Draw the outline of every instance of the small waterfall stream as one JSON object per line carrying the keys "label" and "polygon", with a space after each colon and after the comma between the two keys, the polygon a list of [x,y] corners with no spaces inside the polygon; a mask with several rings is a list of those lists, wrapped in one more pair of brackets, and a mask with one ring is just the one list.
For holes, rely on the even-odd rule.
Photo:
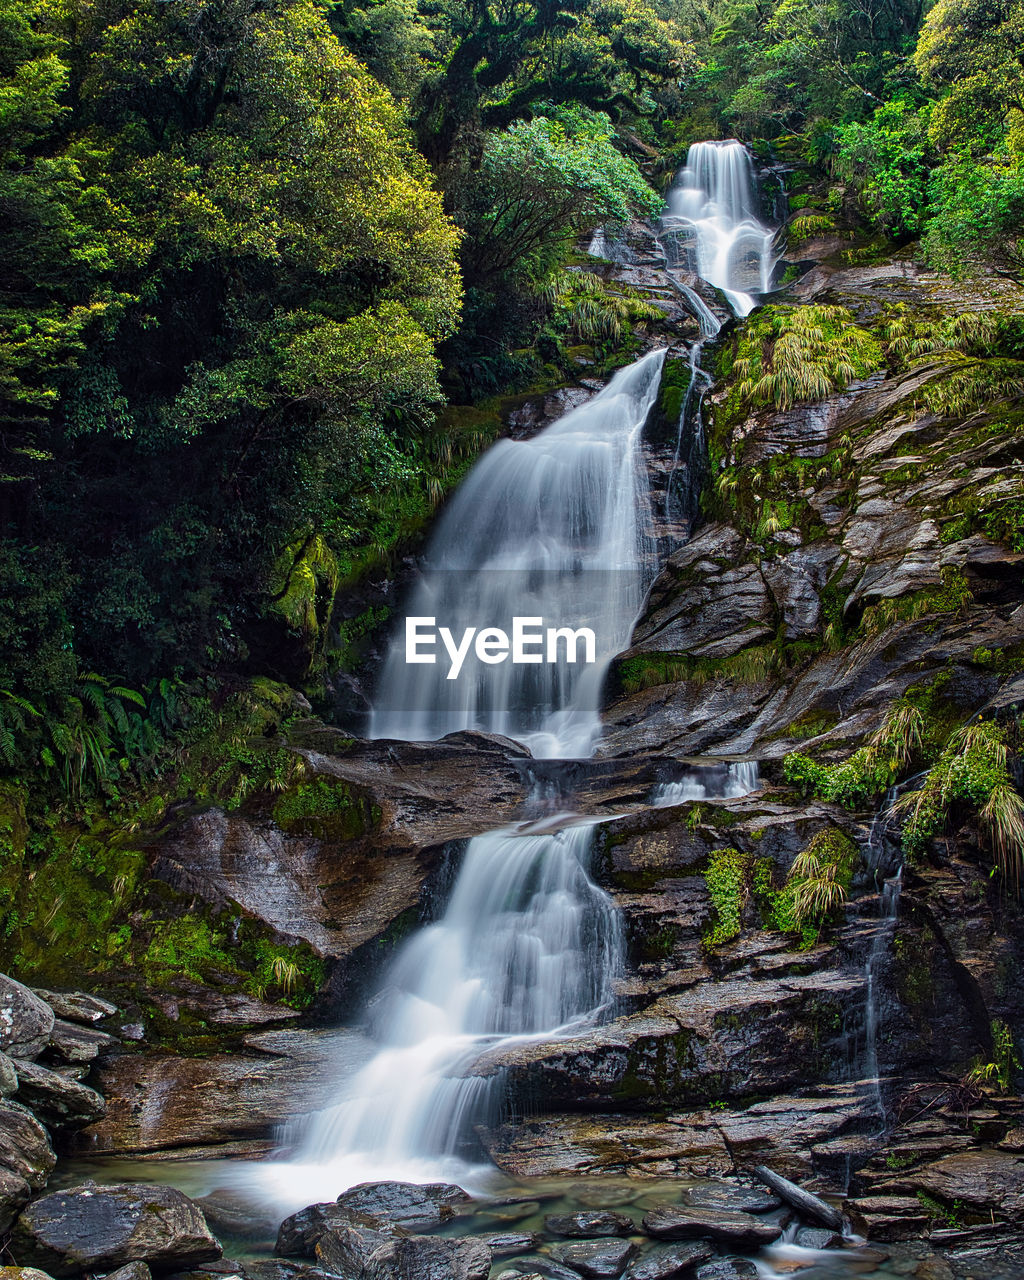
{"label": "small waterfall stream", "polygon": [[[309,1118],[288,1160],[262,1165],[262,1181],[277,1201],[298,1205],[336,1195],[359,1181],[385,1179],[478,1181],[481,1169],[472,1147],[472,1126],[495,1117],[501,1084],[466,1074],[472,1061],[497,1045],[572,1034],[608,1016],[622,962],[621,924],[612,900],[588,875],[594,819],[563,819],[491,832],[470,840],[444,917],[420,930],[404,945],[385,976],[374,1019],[377,1053],[345,1086],[337,1105]],[[566,759],[590,756],[600,732],[600,688],[609,661],[625,647],[654,569],[642,430],[657,395],[665,352],[659,349],[617,373],[602,392],[527,442],[501,441],[479,461],[443,513],[427,551],[422,578],[407,603],[406,617],[435,618],[457,637],[468,627],[508,626],[513,617],[531,616],[557,627],[591,625],[598,636],[596,663],[493,667],[471,659],[458,679],[449,680],[444,663],[411,666],[398,636],[383,667],[370,735],[427,741],[459,729],[484,729],[519,738],[538,756]],[[741,144],[698,144],[669,200],[668,223],[690,219],[698,236],[697,272],[725,289],[738,315],[751,310],[745,245],[760,245],[764,288],[772,234],[753,218],[753,168]],[[656,789],[648,802],[654,807],[747,794],[758,786],[757,764],[713,766]],[[690,286],[676,281],[698,319],[701,336],[693,346],[675,464],[686,463],[688,488],[699,487],[703,470],[681,454],[682,428],[711,381],[699,365],[703,344],[718,332],[720,321]]]}

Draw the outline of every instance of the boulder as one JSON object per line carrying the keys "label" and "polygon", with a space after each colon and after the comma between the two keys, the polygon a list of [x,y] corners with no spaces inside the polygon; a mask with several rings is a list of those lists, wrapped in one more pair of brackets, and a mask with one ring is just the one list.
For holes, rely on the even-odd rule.
{"label": "boulder", "polygon": [[52,1280],[47,1274],[40,1270],[31,1267],[9,1266],[0,1266],[0,1280]]}
{"label": "boulder", "polygon": [[411,1235],[390,1240],[375,1251],[364,1268],[364,1280],[487,1280],[491,1265],[490,1251],[481,1239]]}
{"label": "boulder", "polygon": [[545,1227],[548,1233],[562,1237],[575,1238],[625,1236],[635,1233],[637,1229],[633,1220],[627,1215],[610,1211],[587,1210],[565,1215],[550,1215],[545,1220]]}
{"label": "boulder", "polygon": [[714,1255],[714,1247],[703,1239],[667,1245],[656,1246],[631,1263],[626,1273],[626,1280],[678,1280]]}
{"label": "boulder", "polygon": [[56,1163],[56,1157],[52,1149],[48,1132],[29,1110],[16,1101],[4,1100],[0,1102],[0,1168],[6,1169],[22,1178],[34,1192],[44,1187]]}
{"label": "boulder", "polygon": [[696,1275],[696,1280],[757,1280],[759,1273],[754,1263],[750,1259],[739,1257],[727,1257],[714,1260],[698,1268]]}
{"label": "boulder", "polygon": [[313,1259],[316,1255],[317,1244],[325,1234],[334,1231],[342,1231],[353,1226],[376,1230],[383,1234],[382,1225],[374,1220],[354,1218],[352,1213],[332,1201],[307,1206],[284,1220],[280,1225],[275,1246],[275,1253],[280,1256]]}
{"label": "boulder", "polygon": [[981,1149],[954,1153],[905,1175],[903,1180],[911,1184],[915,1191],[921,1191],[950,1205],[957,1202],[972,1211],[988,1215],[991,1211],[1012,1221],[1024,1221],[1024,1156],[1000,1150]]}
{"label": "boulder", "polygon": [[24,1178],[5,1168],[0,1168],[0,1238],[11,1227],[21,1209],[31,1196],[31,1190]]}
{"label": "boulder", "polygon": [[708,1183],[687,1188],[682,1194],[682,1203],[691,1207],[742,1211],[752,1213],[765,1213],[781,1207],[781,1199],[761,1189],[744,1187],[726,1183]]}
{"label": "boulder", "polygon": [[18,1087],[17,1069],[12,1059],[0,1051],[0,1098],[12,1097],[16,1094]]}
{"label": "boulder", "polygon": [[802,1227],[797,1230],[796,1243],[801,1247],[818,1250],[841,1247],[843,1238],[839,1233],[826,1228],[812,1227]]}
{"label": "boulder", "polygon": [[181,1269],[221,1257],[221,1247],[209,1230],[201,1211],[190,1199],[172,1187],[151,1184],[83,1184],[39,1198],[24,1210],[13,1229],[11,1250],[24,1262],[44,1268],[57,1278],[84,1271],[112,1270],[138,1260],[163,1269]]}
{"label": "boulder", "polygon": [[654,1238],[670,1240],[708,1238],[728,1246],[741,1249],[754,1249],[773,1242],[783,1233],[777,1224],[765,1221],[745,1212],[680,1206],[663,1206],[650,1211],[643,1219],[643,1229]]}
{"label": "boulder", "polygon": [[80,992],[54,992],[33,987],[34,993],[48,1004],[58,1018],[81,1023],[93,1023],[115,1015],[118,1011],[116,1006],[97,996]]}
{"label": "boulder", "polygon": [[28,988],[6,975],[0,974],[0,1050],[14,1058],[36,1059],[47,1046],[54,1024],[54,1010]]}
{"label": "boulder", "polygon": [[101,1054],[116,1046],[119,1042],[117,1038],[106,1033],[74,1024],[58,1018],[53,1022],[48,1044],[51,1052],[64,1061],[71,1063],[90,1063]]}
{"label": "boulder", "polygon": [[614,1280],[621,1275],[637,1248],[631,1241],[618,1239],[593,1241],[581,1241],[557,1245],[550,1250],[551,1256],[589,1280]]}
{"label": "boulder", "polygon": [[40,1120],[52,1128],[78,1127],[95,1122],[105,1114],[106,1104],[101,1094],[77,1081],[35,1063],[18,1060],[16,1064],[19,1084],[17,1099],[33,1110]]}
{"label": "boulder", "polygon": [[128,1264],[107,1275],[103,1280],[152,1280],[152,1273],[146,1263],[139,1261],[135,1261]]}
{"label": "boulder", "polygon": [[335,1226],[321,1234],[316,1243],[314,1255],[317,1260],[328,1272],[341,1276],[361,1276],[372,1255],[392,1238],[394,1232],[369,1223],[338,1222]]}
{"label": "boulder", "polygon": [[75,1136],[75,1154],[142,1152],[272,1138],[278,1124],[329,1105],[336,1100],[336,1072],[358,1068],[370,1055],[369,1041],[356,1031],[286,1030],[248,1034],[241,1049],[200,1058],[166,1054],[124,1054],[97,1065],[94,1078],[108,1105],[104,1119]]}
{"label": "boulder", "polygon": [[892,1196],[879,1195],[862,1197],[846,1202],[854,1229],[872,1240],[887,1242],[904,1241],[921,1237],[927,1230],[931,1215],[923,1209],[921,1203],[913,1196]]}
{"label": "boulder", "polygon": [[422,1186],[392,1181],[359,1184],[338,1196],[337,1205],[347,1212],[390,1223],[411,1231],[422,1231],[435,1228],[452,1218],[455,1214],[454,1205],[467,1202],[471,1199],[461,1188],[452,1184],[430,1184]]}
{"label": "boulder", "polygon": [[516,1256],[530,1251],[536,1247],[540,1238],[537,1234],[530,1232],[503,1232],[482,1236],[491,1251],[492,1258],[497,1259]]}
{"label": "boulder", "polygon": [[516,1259],[516,1266],[531,1275],[535,1274],[540,1276],[544,1280],[579,1280],[579,1273],[558,1262],[548,1255],[533,1254]]}

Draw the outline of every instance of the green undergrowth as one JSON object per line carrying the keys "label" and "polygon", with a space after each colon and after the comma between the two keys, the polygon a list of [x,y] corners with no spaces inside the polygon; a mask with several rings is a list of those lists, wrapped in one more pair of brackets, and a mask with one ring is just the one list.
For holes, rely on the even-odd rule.
{"label": "green undergrowth", "polygon": [[813,946],[844,904],[859,857],[855,843],[837,828],[831,827],[818,831],[798,855],[783,883],[777,885],[774,861],[726,847],[710,853],[704,876],[716,917],[703,936],[705,945],[711,948],[728,943],[741,934],[744,911],[752,903],[763,928],[796,936],[802,948]]}
{"label": "green undergrowth", "polygon": [[[184,745],[154,761],[152,774],[135,789],[76,805],[44,803],[23,784],[0,783],[0,967],[28,980],[71,987],[89,977],[154,1009],[146,992],[173,988],[175,978],[306,1007],[323,979],[323,964],[306,944],[275,938],[266,927],[232,906],[216,912],[152,876],[148,847],[155,832],[176,816],[213,804],[232,811],[247,803],[271,812],[284,830],[340,842],[374,828],[381,814],[362,793],[340,779],[309,775],[305,760],[287,745],[307,714],[288,687],[257,679],[218,697],[194,688],[183,716]],[[163,1021],[162,1034],[178,1036],[186,1030]]]}
{"label": "green undergrowth", "polygon": [[729,400],[732,416],[763,407],[787,409],[799,403],[822,399],[882,367],[882,348],[873,334],[856,323],[851,312],[842,306],[820,305],[793,307],[776,305],[759,309],[742,328],[732,368],[733,382]]}
{"label": "green undergrowth", "polygon": [[784,779],[805,793],[858,810],[876,801],[915,769],[922,773],[921,784],[897,798],[892,811],[901,818],[901,841],[908,858],[921,858],[957,816],[970,819],[993,858],[993,874],[1015,892],[1020,892],[1024,862],[1024,799],[1016,786],[1010,764],[1011,750],[1019,748],[1020,721],[1005,725],[979,718],[963,726],[945,695],[950,678],[947,672],[929,686],[912,689],[892,706],[875,734],[843,761],[826,765],[798,752],[784,758]]}

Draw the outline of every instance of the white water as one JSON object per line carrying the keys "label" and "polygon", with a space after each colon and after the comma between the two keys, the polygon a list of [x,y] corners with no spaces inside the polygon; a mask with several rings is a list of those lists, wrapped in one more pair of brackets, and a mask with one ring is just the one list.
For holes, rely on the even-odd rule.
{"label": "white water", "polygon": [[594,1022],[612,1005],[612,984],[621,966],[620,920],[610,899],[590,878],[587,870],[593,822],[561,828],[541,827],[496,831],[470,840],[444,918],[414,933],[387,973],[376,1033],[380,1050],[347,1084],[338,1105],[308,1118],[302,1142],[289,1161],[262,1165],[258,1179],[279,1205],[298,1206],[331,1198],[358,1182],[387,1179],[420,1182],[444,1179],[474,1186],[484,1174],[461,1149],[473,1124],[495,1118],[500,1101],[501,1077],[485,1079],[464,1075],[483,1050],[524,1040],[570,1034]]}
{"label": "white water", "polygon": [[655,787],[650,798],[650,804],[655,807],[668,807],[688,802],[742,797],[756,791],[760,785],[759,768],[757,762],[737,762],[718,769],[706,767],[691,773],[678,780]]}
{"label": "white water", "polygon": [[689,149],[686,164],[669,192],[662,233],[678,230],[680,225],[692,228],[695,239],[695,273],[723,291],[737,316],[746,316],[756,304],[756,295],[769,292],[774,264],[773,247],[775,232],[760,220],[753,160],[744,146],[736,140],[694,143]]}
{"label": "white water", "polygon": [[405,606],[404,616],[435,617],[457,637],[467,628],[499,627],[510,633],[513,617],[544,618],[544,627],[591,627],[597,638],[595,664],[485,664],[471,656],[459,678],[449,681],[447,658],[431,666],[405,662],[404,633],[395,637],[382,674],[370,726],[370,737],[429,741],[463,728],[498,732],[522,740],[539,757],[570,758],[590,755],[600,729],[599,702],[602,680],[610,660],[625,647],[652,571],[647,477],[640,448],[640,433],[658,390],[664,351],[657,351],[619,372],[593,400],[569,413],[529,441],[501,440],[477,463],[443,514],[429,546],[422,578]]}

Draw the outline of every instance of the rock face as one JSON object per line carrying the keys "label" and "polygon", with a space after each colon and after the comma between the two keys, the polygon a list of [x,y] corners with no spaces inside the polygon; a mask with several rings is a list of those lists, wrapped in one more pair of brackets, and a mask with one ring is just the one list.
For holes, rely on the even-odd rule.
{"label": "rock face", "polygon": [[56,1162],[47,1131],[28,1109],[16,1101],[0,1100],[0,1166],[24,1180],[32,1190],[38,1190],[44,1186]]}
{"label": "rock face", "polygon": [[85,1270],[111,1270],[139,1260],[164,1269],[182,1268],[219,1258],[222,1252],[197,1206],[181,1193],[169,1187],[145,1184],[115,1184],[103,1186],[91,1183],[36,1199],[19,1217],[12,1234],[12,1251],[25,1264],[36,1266],[57,1277]]}
{"label": "rock face", "polygon": [[336,1091],[334,1072],[346,1064],[354,1068],[367,1058],[371,1050],[363,1037],[355,1032],[281,1030],[247,1035],[242,1050],[197,1059],[174,1055],[122,1056],[99,1068],[94,1077],[108,1104],[105,1116],[73,1137],[74,1150],[80,1153],[141,1152],[271,1138],[277,1123],[328,1105]]}
{"label": "rock face", "polygon": [[17,1099],[32,1110],[46,1124],[60,1126],[82,1126],[95,1122],[105,1114],[106,1104],[101,1094],[81,1083],[31,1062],[17,1062],[18,1082]]}
{"label": "rock face", "polygon": [[47,1046],[54,1024],[54,1011],[29,989],[8,976],[0,974],[0,1049],[10,1057],[30,1060],[39,1056]]}

